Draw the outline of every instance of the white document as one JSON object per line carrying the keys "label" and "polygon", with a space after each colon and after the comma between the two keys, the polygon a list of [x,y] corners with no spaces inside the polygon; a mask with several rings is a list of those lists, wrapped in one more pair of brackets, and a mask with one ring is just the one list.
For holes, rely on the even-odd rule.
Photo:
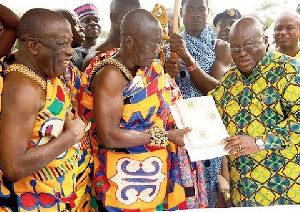
{"label": "white document", "polygon": [[196,97],[188,99],[177,100],[173,106],[170,106],[171,112],[179,129],[183,129],[190,126],[193,130],[184,137],[184,140],[186,148],[190,157],[191,161],[195,161],[209,159],[226,155],[227,153],[224,149],[225,144],[221,144],[222,139],[229,137],[227,130],[223,123],[216,107],[212,96],[204,96],[200,97]]}

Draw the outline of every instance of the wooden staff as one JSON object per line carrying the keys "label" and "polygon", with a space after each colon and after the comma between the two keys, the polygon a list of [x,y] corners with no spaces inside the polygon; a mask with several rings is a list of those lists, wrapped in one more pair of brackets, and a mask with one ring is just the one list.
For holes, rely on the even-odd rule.
{"label": "wooden staff", "polygon": [[174,33],[178,33],[179,32],[178,25],[178,18],[179,4],[179,0],[174,0],[174,7],[173,22],[173,31]]}
{"label": "wooden staff", "polygon": [[[179,0],[174,0],[174,7],[173,22],[173,33],[179,33],[178,24],[179,3]],[[175,52],[171,52],[171,57],[177,59],[178,59],[178,54]]]}

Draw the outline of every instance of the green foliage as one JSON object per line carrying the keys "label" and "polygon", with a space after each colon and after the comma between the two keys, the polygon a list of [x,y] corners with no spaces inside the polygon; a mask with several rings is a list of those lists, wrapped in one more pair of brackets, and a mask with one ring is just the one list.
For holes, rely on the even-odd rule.
{"label": "green foliage", "polygon": [[260,5],[257,10],[260,12],[264,12],[270,10],[275,9],[279,6],[281,5],[272,1],[263,1]]}

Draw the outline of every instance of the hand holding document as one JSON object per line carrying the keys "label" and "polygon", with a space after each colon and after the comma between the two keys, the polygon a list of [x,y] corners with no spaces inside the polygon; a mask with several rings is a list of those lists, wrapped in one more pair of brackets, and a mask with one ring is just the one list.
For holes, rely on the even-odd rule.
{"label": "hand holding document", "polygon": [[229,136],[227,131],[221,119],[212,96],[204,96],[200,97],[196,97],[188,99],[177,100],[174,105],[170,107],[178,128],[182,129],[190,126],[193,130],[185,136],[184,140],[186,148],[189,154],[191,161],[195,161],[209,159],[226,155],[227,153],[224,149],[225,144],[221,144],[221,140]]}

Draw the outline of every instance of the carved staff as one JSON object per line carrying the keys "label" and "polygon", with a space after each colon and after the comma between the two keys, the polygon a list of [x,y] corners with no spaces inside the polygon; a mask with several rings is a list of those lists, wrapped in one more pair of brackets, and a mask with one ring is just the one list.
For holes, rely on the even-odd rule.
{"label": "carved staff", "polygon": [[[155,4],[155,6],[152,11],[152,13],[159,21],[160,22],[163,29],[167,28],[168,22],[168,16],[166,10],[164,6],[160,4]],[[166,59],[165,56],[164,52],[161,45],[160,58],[160,60],[163,67]],[[164,31],[162,38],[162,39],[166,40],[171,38],[166,33],[166,32]]]}
{"label": "carved staff", "polygon": [[[178,25],[178,21],[179,5],[179,0],[174,0],[174,7],[173,22],[173,33],[179,33]],[[177,59],[178,59],[178,54],[175,52],[171,52],[171,57]]]}

